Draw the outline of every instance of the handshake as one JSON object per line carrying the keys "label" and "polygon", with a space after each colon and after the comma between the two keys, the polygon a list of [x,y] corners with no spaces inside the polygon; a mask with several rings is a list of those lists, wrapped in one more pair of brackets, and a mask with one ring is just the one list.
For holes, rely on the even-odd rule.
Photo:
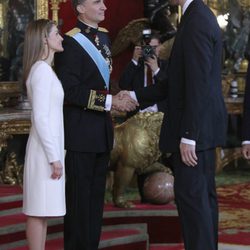
{"label": "handshake", "polygon": [[134,111],[139,105],[138,102],[133,99],[130,95],[129,91],[121,91],[116,95],[112,96],[112,110],[114,110],[124,112]]}

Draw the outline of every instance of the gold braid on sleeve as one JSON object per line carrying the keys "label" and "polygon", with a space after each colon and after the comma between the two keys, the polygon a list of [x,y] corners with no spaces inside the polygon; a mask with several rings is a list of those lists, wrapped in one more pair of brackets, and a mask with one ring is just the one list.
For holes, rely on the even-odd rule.
{"label": "gold braid on sleeve", "polygon": [[97,91],[93,90],[91,90],[90,93],[88,104],[87,108],[89,109],[103,112],[105,107],[106,97],[106,95]]}

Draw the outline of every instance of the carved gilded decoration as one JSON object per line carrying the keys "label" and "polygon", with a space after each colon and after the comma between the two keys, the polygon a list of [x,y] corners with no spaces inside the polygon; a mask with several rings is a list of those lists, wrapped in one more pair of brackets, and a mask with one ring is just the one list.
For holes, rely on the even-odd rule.
{"label": "carved gilded decoration", "polygon": [[22,88],[21,84],[17,82],[0,82],[0,108],[12,106],[14,106],[17,104],[18,98],[19,98],[21,94]]}
{"label": "carved gilded decoration", "polygon": [[49,10],[49,5],[52,12],[52,20],[56,21],[58,24],[58,12],[60,8],[59,5],[61,3],[66,2],[66,0],[50,0],[50,2],[47,0],[37,0],[35,4],[36,4],[36,19],[44,18],[48,18]]}
{"label": "carved gilded decoration", "polygon": [[0,182],[5,183],[5,184],[16,185],[17,184],[22,185],[23,175],[23,164],[18,164],[17,160],[17,156],[16,153],[12,152],[7,155],[7,157],[4,168],[1,172],[0,170]]}
{"label": "carved gilded decoration", "polygon": [[52,19],[58,23],[58,12],[60,8],[59,9],[59,4],[67,1],[65,0],[50,0],[51,8],[50,8],[52,11]]}
{"label": "carved gilded decoration", "polygon": [[37,0],[35,3],[36,7],[35,5],[36,9],[35,7],[36,11],[36,19],[44,18],[48,18],[48,11],[49,7],[48,4],[48,0]]}
{"label": "carved gilded decoration", "polygon": [[29,133],[30,125],[31,125],[30,118],[30,111],[28,110],[19,110],[4,108],[6,109],[1,110],[0,113],[0,151],[1,151],[3,147],[7,147],[7,140],[13,136],[13,135],[22,134],[27,134]]}
{"label": "carved gilded decoration", "polygon": [[125,200],[124,194],[134,174],[151,173],[151,172],[160,171],[169,173],[169,169],[157,162],[161,154],[158,147],[160,130],[163,116],[163,113],[159,112],[145,112],[141,113],[138,113],[123,123],[114,127],[114,147],[111,153],[111,166],[116,166],[114,174],[113,195],[113,202],[118,207],[130,207],[134,205]]}
{"label": "carved gilded decoration", "polygon": [[250,10],[250,1],[248,0],[238,0],[238,1],[243,8]]}
{"label": "carved gilded decoration", "polygon": [[4,14],[3,8],[3,4],[1,1],[0,6],[0,18],[1,16],[0,21],[0,28],[3,28],[3,12]]}
{"label": "carved gilded decoration", "polygon": [[[6,23],[7,7],[7,0],[0,0],[0,29],[1,31],[4,31],[5,26],[6,28]],[[0,55],[2,56],[6,54],[6,49],[3,45],[7,40],[7,35],[3,32],[2,33],[0,37],[0,40],[2,47],[0,50]]]}
{"label": "carved gilded decoration", "polygon": [[[7,147],[8,141],[10,139],[15,135],[24,134],[28,134],[30,129],[31,124],[30,119],[30,110],[19,110],[12,108],[5,108],[0,110],[0,153],[3,148]],[[22,179],[23,165],[18,165],[16,158],[18,158],[14,152],[7,153],[7,158],[5,163],[3,167],[1,167],[0,176],[0,183],[11,184],[22,184]]]}
{"label": "carved gilded decoration", "polygon": [[[216,171],[218,172],[220,171],[227,165],[231,162],[238,159],[242,157],[241,148],[242,147],[238,147],[225,149],[219,147],[219,148],[216,149]],[[243,112],[243,97],[234,98],[228,97],[224,98],[228,114],[235,115],[241,115]]]}

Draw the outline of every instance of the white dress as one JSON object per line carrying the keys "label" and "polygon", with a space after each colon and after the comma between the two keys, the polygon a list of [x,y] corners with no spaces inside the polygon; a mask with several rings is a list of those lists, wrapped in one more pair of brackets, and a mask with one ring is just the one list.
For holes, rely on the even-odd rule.
{"label": "white dress", "polygon": [[24,166],[23,201],[23,211],[26,215],[35,216],[60,216],[64,215],[66,211],[65,204],[65,173],[63,167],[63,176],[59,179],[51,179],[52,169],[50,162],[56,161],[60,160],[64,168],[64,139],[63,116],[63,103],[64,93],[60,82],[51,67],[45,61],[37,61],[32,67],[26,83],[28,96],[32,108],[31,119],[32,124],[29,137],[26,148],[25,162]]}

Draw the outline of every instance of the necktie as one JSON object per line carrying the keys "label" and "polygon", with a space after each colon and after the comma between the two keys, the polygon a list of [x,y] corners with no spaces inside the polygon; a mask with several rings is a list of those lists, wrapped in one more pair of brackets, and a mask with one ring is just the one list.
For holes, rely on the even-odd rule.
{"label": "necktie", "polygon": [[152,72],[150,68],[148,67],[146,67],[146,71],[147,81],[147,86],[151,85],[152,83]]}

